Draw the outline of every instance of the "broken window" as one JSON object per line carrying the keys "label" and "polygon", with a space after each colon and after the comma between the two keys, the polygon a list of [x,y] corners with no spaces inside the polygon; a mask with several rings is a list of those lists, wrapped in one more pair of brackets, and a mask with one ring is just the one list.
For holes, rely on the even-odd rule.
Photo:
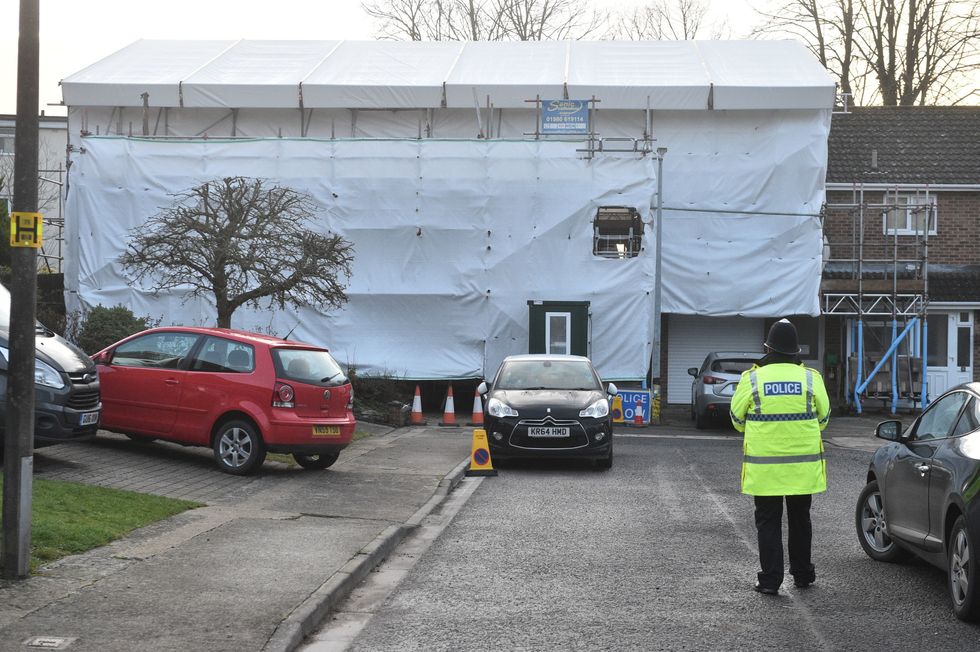
{"label": "broken window", "polygon": [[629,258],[636,257],[641,250],[643,230],[643,223],[636,209],[632,207],[614,206],[599,207],[593,225],[594,229],[593,238],[593,255],[609,258]]}

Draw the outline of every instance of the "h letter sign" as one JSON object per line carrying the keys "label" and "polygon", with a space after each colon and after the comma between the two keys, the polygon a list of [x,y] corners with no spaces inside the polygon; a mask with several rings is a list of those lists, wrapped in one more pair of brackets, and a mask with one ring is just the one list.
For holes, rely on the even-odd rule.
{"label": "h letter sign", "polygon": [[42,217],[41,213],[22,212],[12,212],[10,215],[10,225],[11,229],[10,238],[10,247],[21,247],[40,248],[42,243]]}

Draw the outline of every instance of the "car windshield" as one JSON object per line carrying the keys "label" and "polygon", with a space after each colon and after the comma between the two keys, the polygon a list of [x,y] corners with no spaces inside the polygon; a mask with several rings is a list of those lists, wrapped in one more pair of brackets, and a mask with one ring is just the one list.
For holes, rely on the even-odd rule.
{"label": "car windshield", "polygon": [[496,389],[521,389],[600,390],[601,386],[589,362],[584,360],[512,360],[504,363],[500,370],[496,384]]}
{"label": "car windshield", "polygon": [[327,351],[289,348],[273,348],[272,353],[278,377],[310,384],[329,385],[339,385],[348,382],[348,378],[339,365]]}
{"label": "car windshield", "polygon": [[711,366],[711,371],[718,373],[722,373],[738,375],[745,371],[749,370],[755,362],[754,360],[740,359],[716,359]]}

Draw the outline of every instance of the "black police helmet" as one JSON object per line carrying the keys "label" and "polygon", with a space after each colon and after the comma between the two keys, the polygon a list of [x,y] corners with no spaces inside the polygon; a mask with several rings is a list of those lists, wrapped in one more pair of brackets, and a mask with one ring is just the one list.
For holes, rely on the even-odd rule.
{"label": "black police helmet", "polygon": [[769,330],[767,338],[764,344],[769,349],[775,352],[788,355],[794,355],[800,353],[801,349],[799,345],[797,330],[793,324],[784,318],[774,323]]}

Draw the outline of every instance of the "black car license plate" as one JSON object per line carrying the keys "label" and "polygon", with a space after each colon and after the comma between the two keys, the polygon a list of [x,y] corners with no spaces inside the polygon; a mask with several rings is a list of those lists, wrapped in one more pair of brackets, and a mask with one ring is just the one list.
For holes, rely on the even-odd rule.
{"label": "black car license plate", "polygon": [[570,437],[570,429],[566,427],[555,427],[533,426],[528,428],[528,437]]}

